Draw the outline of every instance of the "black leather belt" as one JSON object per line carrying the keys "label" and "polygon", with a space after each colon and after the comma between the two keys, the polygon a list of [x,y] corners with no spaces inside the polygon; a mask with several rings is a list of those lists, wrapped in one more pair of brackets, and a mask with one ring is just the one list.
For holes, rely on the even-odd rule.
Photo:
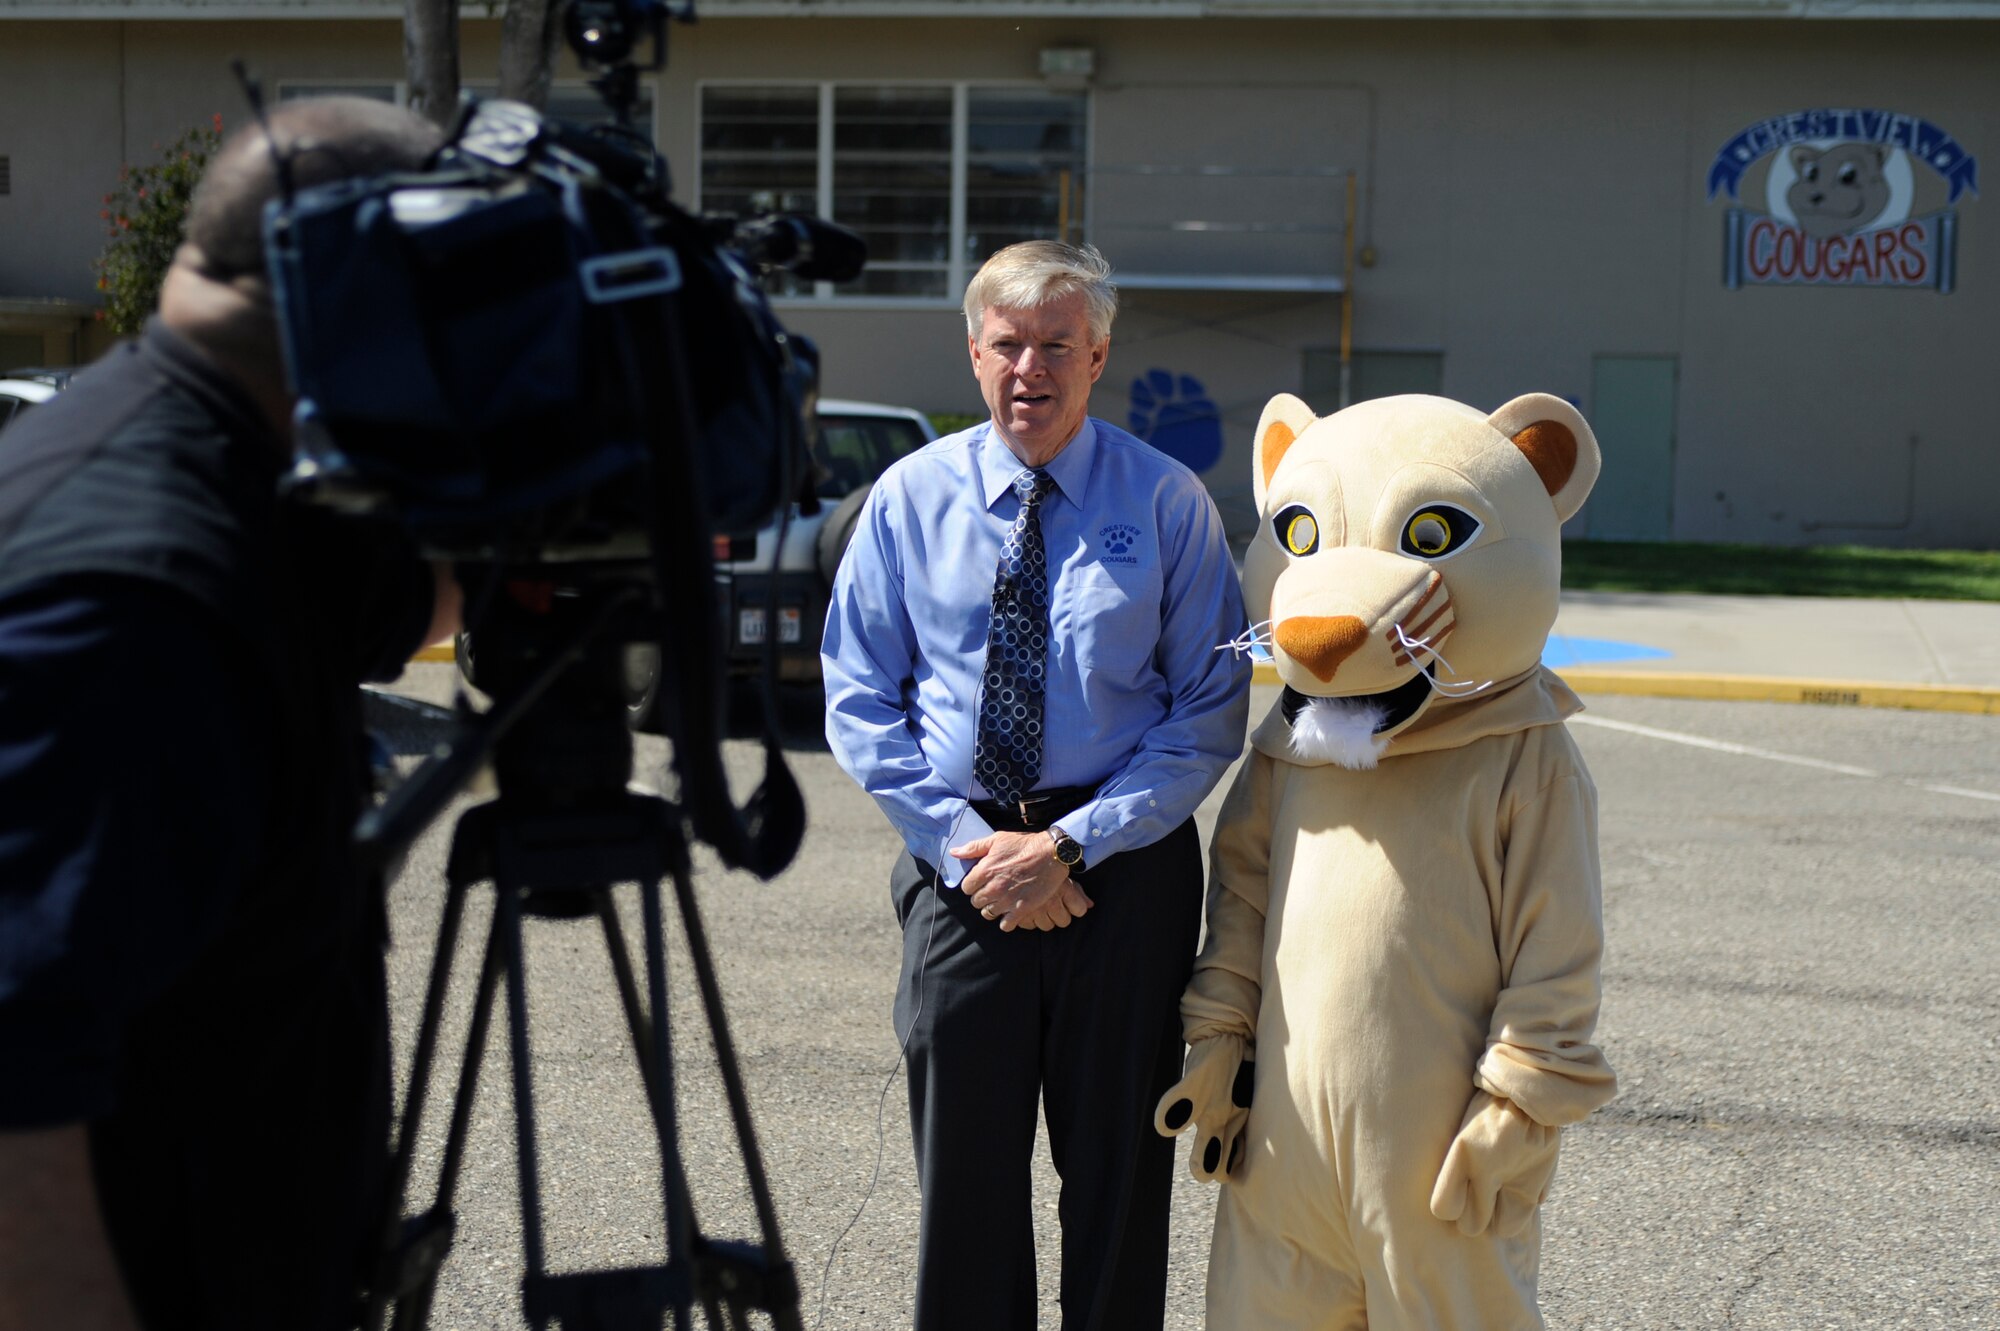
{"label": "black leather belt", "polygon": [[970,806],[994,830],[1026,831],[1046,828],[1096,797],[1095,787],[1070,787],[1034,791],[1017,803],[986,799],[970,800]]}

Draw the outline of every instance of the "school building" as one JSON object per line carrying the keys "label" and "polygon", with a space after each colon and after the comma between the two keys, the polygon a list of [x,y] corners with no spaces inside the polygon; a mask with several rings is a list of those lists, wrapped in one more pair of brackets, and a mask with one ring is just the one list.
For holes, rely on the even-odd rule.
{"label": "school building", "polygon": [[[1270,394],[1294,391],[1323,411],[1386,392],[1437,392],[1487,409],[1530,389],[1571,397],[1595,425],[1607,456],[1602,483],[1570,531],[1599,538],[1985,547],[2000,545],[2000,414],[1983,396],[2000,362],[2000,199],[1982,200],[1981,160],[2000,158],[2000,0],[702,0],[699,23],[672,28],[669,67],[647,78],[645,110],[684,204],[712,210],[814,210],[862,231],[874,257],[860,281],[838,287],[781,281],[780,315],[822,346],[826,393],[957,413],[979,412],[957,299],[980,258],[1013,239],[1060,235],[1097,244],[1118,269],[1123,304],[1093,413],[1137,431],[1200,471],[1234,527],[1249,523],[1249,433]],[[214,114],[244,119],[227,61],[241,55],[281,97],[330,90],[403,95],[402,0],[0,0],[0,367],[88,356],[101,197],[126,163]],[[463,11],[464,78],[491,87],[500,22],[480,3]],[[554,109],[588,115],[593,95],[565,64]]]}

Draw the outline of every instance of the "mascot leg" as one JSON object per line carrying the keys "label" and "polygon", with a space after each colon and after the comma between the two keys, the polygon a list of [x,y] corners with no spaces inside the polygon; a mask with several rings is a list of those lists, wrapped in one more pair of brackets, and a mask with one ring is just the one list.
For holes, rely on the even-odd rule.
{"label": "mascot leg", "polygon": [[1221,1186],[1207,1279],[1206,1324],[1209,1331],[1369,1331],[1370,1324],[1363,1286],[1344,1232],[1322,1232],[1310,1250],[1297,1243],[1258,1214],[1260,1202],[1275,1200],[1257,1195],[1256,1176],[1282,1172],[1276,1160],[1266,1158],[1242,1181]]}
{"label": "mascot leg", "polygon": [[1537,1300],[1540,1231],[1539,1216],[1507,1239],[1489,1233],[1464,1237],[1454,1225],[1412,1213],[1388,1234],[1358,1235],[1368,1292],[1367,1322],[1369,1331],[1545,1331]]}

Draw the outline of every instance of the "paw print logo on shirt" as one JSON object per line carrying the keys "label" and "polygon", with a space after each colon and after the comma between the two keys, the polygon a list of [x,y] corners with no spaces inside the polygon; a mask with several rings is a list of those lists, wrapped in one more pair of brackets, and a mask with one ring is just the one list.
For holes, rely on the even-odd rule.
{"label": "paw print logo on shirt", "polygon": [[1101,546],[1105,552],[1109,562],[1136,563],[1130,552],[1140,535],[1138,528],[1128,524],[1114,523],[1100,529]]}
{"label": "paw print logo on shirt", "polygon": [[1201,381],[1192,376],[1155,368],[1131,382],[1128,424],[1133,434],[1200,474],[1219,462],[1225,445],[1220,413]]}

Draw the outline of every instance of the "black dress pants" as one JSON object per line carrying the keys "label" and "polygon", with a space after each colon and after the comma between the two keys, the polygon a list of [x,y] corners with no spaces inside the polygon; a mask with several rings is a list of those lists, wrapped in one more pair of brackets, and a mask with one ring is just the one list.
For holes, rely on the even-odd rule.
{"label": "black dress pants", "polygon": [[1178,1007],[1198,941],[1203,878],[1198,833],[1190,820],[1158,842],[1090,866],[1079,880],[1095,908],[1063,930],[1003,932],[974,909],[964,893],[937,884],[934,868],[904,853],[891,876],[892,897],[905,934],[903,966],[894,1016],[898,1036],[907,1035],[911,1113],[922,1196],[915,1324],[917,1331],[1033,1331],[1037,1324],[1036,1226],[1031,1210],[1031,1169],[1038,1097],[1044,1103],[1060,1194],[1061,1309],[1063,1331],[1159,1331],[1163,1314],[1173,1143],[1152,1128],[1153,1106],[1179,1074],[1183,1051]]}

